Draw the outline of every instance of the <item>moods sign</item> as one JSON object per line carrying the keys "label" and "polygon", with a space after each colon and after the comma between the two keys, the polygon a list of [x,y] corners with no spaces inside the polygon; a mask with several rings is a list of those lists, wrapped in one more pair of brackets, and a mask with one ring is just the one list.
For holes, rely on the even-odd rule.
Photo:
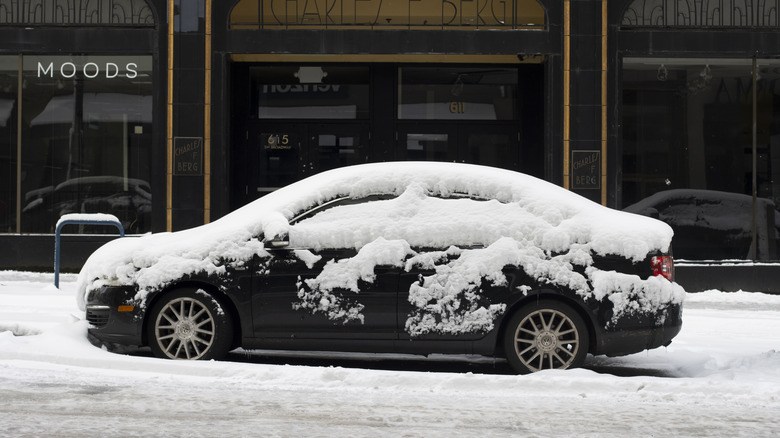
{"label": "moods sign", "polygon": [[44,77],[55,78],[53,77],[72,78],[78,76],[89,78],[103,77],[109,79],[121,77],[131,79],[138,77],[138,64],[134,62],[129,62],[121,66],[117,63],[111,62],[98,63],[94,62],[88,62],[81,65],[73,62],[63,62],[58,64],[53,62],[37,62],[37,74],[39,78]]}

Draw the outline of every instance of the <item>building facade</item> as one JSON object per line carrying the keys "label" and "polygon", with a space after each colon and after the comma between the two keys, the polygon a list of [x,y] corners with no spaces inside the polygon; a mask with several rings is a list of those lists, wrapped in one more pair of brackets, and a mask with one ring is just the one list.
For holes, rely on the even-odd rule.
{"label": "building facade", "polygon": [[[357,163],[396,160],[458,161],[508,168],[544,178],[609,207],[657,217],[674,225],[679,280],[689,288],[780,290],[770,279],[779,273],[778,224],[780,217],[780,41],[777,1],[607,0],[0,0],[0,221],[0,267],[19,269],[51,268],[54,228],[61,214],[99,212],[116,214],[130,234],[179,230],[210,222],[274,189],[320,171]],[[64,266],[74,270],[95,247],[109,238],[106,230],[75,226],[63,241]]]}

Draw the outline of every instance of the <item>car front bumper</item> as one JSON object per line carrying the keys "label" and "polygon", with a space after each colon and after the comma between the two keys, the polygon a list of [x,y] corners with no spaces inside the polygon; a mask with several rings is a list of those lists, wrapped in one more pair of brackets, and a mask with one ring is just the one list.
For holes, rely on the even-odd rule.
{"label": "car front bumper", "polygon": [[130,346],[143,346],[143,312],[138,302],[135,298],[137,292],[135,288],[127,286],[109,286],[89,292],[86,301],[86,318],[89,323],[88,334],[100,341]]}

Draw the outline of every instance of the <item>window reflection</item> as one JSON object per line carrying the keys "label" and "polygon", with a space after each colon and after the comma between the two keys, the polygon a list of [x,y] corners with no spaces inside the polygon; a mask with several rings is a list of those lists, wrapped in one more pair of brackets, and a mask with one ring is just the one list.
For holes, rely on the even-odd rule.
{"label": "window reflection", "polygon": [[467,162],[484,164],[489,166],[506,168],[511,169],[516,166],[516,159],[513,154],[512,145],[509,136],[505,134],[491,134],[469,133],[467,136],[466,153],[467,157]]}
{"label": "window reflection", "polygon": [[365,66],[331,66],[281,65],[279,66],[259,66],[250,68],[253,86],[253,94],[256,102],[257,117],[261,119],[367,119],[369,114],[369,68]]}
{"label": "window reflection", "polygon": [[17,119],[16,115],[18,95],[18,56],[0,56],[0,233],[16,232],[16,208],[17,154]]}
{"label": "window reflection", "polygon": [[317,171],[322,171],[350,165],[358,164],[364,162],[365,148],[365,142],[361,137],[360,133],[321,133],[316,136],[316,144],[312,146],[316,147],[317,161]]}
{"label": "window reflection", "polygon": [[[680,189],[674,189],[659,192],[626,208],[627,211],[659,219],[671,225],[675,232],[673,247],[675,257],[680,259],[703,260],[752,259],[753,246],[753,197],[748,195],[710,190]],[[777,237],[780,215],[771,199],[758,198],[756,213],[756,257],[760,260],[778,259],[777,246]]]}
{"label": "window reflection", "polygon": [[[53,233],[58,218],[67,213],[110,213],[118,217],[128,233],[143,233],[151,229],[150,157],[152,140],[152,101],[151,56],[25,56],[23,61],[21,181],[21,232]],[[103,227],[98,227],[89,233],[113,232]]]}
{"label": "window reflection", "polygon": [[451,161],[455,159],[456,155],[451,151],[448,134],[428,133],[408,133],[406,137],[406,159],[417,161]]}
{"label": "window reflection", "polygon": [[[660,218],[675,227],[674,251],[678,258],[700,260],[723,259],[777,260],[780,192],[780,61],[758,60],[757,85],[753,90],[753,68],[751,59],[676,59],[626,58],[623,70],[623,166],[622,199],[628,210]],[[753,152],[753,121],[756,125],[756,153]],[[755,117],[753,110],[754,90],[757,110]],[[758,199],[753,201],[754,189]]]}
{"label": "window reflection", "polygon": [[405,67],[399,69],[399,89],[398,118],[410,120],[517,120],[516,104],[517,96],[518,70],[509,68],[451,68]]}
{"label": "window reflection", "polygon": [[261,170],[257,184],[257,192],[263,195],[300,179],[300,162],[302,136],[294,132],[280,131],[273,132],[261,132],[257,141],[259,156],[258,168]]}

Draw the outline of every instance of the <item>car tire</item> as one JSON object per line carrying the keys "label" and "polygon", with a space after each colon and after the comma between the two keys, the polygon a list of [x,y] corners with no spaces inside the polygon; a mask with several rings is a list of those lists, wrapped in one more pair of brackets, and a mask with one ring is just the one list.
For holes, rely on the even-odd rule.
{"label": "car tire", "polygon": [[221,359],[227,354],[232,343],[233,329],[229,313],[225,311],[217,299],[202,289],[179,289],[164,295],[153,307],[150,313],[147,333],[149,344],[154,355],[161,358],[193,360],[202,360]]}
{"label": "car tire", "polygon": [[585,323],[581,316],[570,306],[554,300],[539,300],[521,307],[510,319],[505,329],[503,341],[504,352],[512,368],[523,374],[549,369],[564,369],[580,367],[584,362],[589,348],[589,334]]}

